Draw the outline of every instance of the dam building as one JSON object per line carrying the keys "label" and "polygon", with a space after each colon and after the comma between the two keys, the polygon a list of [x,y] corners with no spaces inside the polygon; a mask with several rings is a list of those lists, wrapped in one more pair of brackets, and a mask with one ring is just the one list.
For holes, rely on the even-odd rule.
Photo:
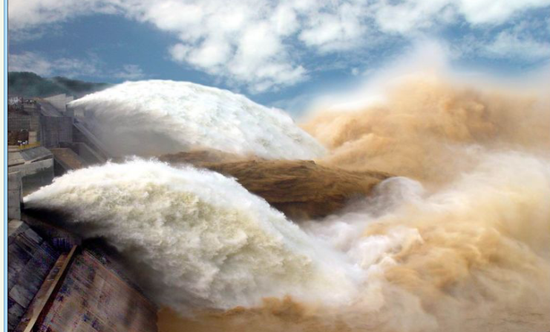
{"label": "dam building", "polygon": [[24,196],[47,184],[51,183],[55,175],[59,176],[70,170],[103,163],[111,157],[101,145],[98,139],[73,117],[67,115],[65,102],[73,100],[63,94],[46,98],[27,99],[10,97],[10,104],[8,108],[8,167],[9,181],[21,182],[21,193],[17,194],[17,190],[12,184],[10,188],[9,205],[17,216],[18,196]]}
{"label": "dam building", "polygon": [[59,95],[46,98],[25,99],[10,96],[8,111],[8,331],[27,332],[92,332],[96,331],[123,332],[157,332],[156,317],[158,308],[133,281],[133,277],[116,251],[99,240],[84,241],[76,235],[59,227],[55,216],[34,215],[23,208],[22,197],[53,181],[54,177],[61,175],[68,171],[106,162],[111,157],[93,134],[66,110],[66,103],[73,99],[65,95]]}

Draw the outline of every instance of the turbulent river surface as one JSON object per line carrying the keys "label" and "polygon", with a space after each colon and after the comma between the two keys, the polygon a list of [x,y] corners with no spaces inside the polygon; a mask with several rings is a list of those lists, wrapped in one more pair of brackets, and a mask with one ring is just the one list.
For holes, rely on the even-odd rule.
{"label": "turbulent river surface", "polygon": [[[550,331],[550,110],[547,96],[535,89],[529,91],[475,86],[428,74],[406,77],[388,87],[381,102],[351,110],[334,107],[311,114],[298,125],[280,111],[269,109],[227,92],[192,85],[157,81],[127,83],[83,98],[73,104],[88,111],[98,134],[109,133],[105,143],[116,142],[112,149],[139,156],[120,163],[111,163],[71,172],[25,198],[25,207],[63,212],[70,216],[71,226],[87,237],[102,237],[121,252],[134,269],[140,284],[161,308],[158,325],[161,331],[386,331],[390,332],[439,331]],[[334,172],[384,172],[393,175],[377,184],[369,195],[353,198],[345,207],[321,219],[295,221],[247,190],[234,178],[196,166],[162,162],[148,157],[156,150],[158,155],[196,147],[267,159],[311,159]],[[289,186],[293,197],[315,197],[314,192],[306,186]],[[141,131],[148,131],[147,145],[136,141]],[[335,189],[317,185],[315,192]],[[126,141],[135,141],[124,150]]]}

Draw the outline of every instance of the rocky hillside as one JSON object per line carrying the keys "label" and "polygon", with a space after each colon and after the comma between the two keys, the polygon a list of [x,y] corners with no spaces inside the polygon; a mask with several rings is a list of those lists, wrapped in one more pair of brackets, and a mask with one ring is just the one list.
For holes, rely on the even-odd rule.
{"label": "rocky hillside", "polygon": [[25,98],[38,97],[46,97],[63,93],[77,97],[83,96],[85,94],[102,90],[110,86],[110,84],[104,83],[99,83],[80,81],[62,77],[45,78],[31,72],[8,72],[8,87],[9,95],[27,97]]}

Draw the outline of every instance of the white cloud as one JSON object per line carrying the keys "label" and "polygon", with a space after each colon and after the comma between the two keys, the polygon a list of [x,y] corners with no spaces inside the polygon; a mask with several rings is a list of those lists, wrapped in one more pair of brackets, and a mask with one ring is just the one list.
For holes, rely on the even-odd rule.
{"label": "white cloud", "polygon": [[66,20],[73,17],[95,13],[116,13],[121,9],[117,4],[118,0],[88,0],[84,1],[74,0],[9,0],[8,11],[10,29],[22,29]]}
{"label": "white cloud", "polygon": [[238,85],[246,85],[250,90],[258,92],[296,83],[306,77],[305,69],[291,55],[289,47],[282,40],[298,27],[296,15],[291,6],[282,4],[275,6],[264,0],[245,0],[232,2],[218,1],[204,1],[196,3],[177,1],[158,1],[138,15],[140,21],[146,21],[156,25],[159,29],[171,32],[179,37],[180,42],[170,47],[169,53],[174,61],[188,64],[193,67]]}
{"label": "white cloud", "polygon": [[299,27],[299,23],[296,11],[289,5],[283,3],[278,5],[275,9],[273,14],[270,19],[275,30],[278,35],[285,36],[289,35],[295,32]]}
{"label": "white cloud", "polygon": [[51,60],[38,53],[32,52],[25,52],[17,54],[9,54],[8,59],[8,71],[18,71],[33,72],[39,75],[48,77],[51,76],[62,76],[71,78],[84,76],[97,77],[112,77],[125,80],[135,80],[144,78],[146,76],[143,71],[138,65],[132,64],[123,65],[122,68],[114,72],[105,70],[104,65],[95,55],[89,55],[86,59],[68,58],[60,58]]}
{"label": "white cloud", "polygon": [[145,77],[145,75],[143,71],[138,65],[132,64],[125,64],[127,65],[123,65],[123,69],[116,73],[115,72],[114,77],[126,80],[134,80],[141,79]]}
{"label": "white cloud", "polygon": [[436,0],[404,0],[395,5],[390,5],[384,1],[374,5],[376,11],[374,16],[381,30],[396,33],[408,33],[427,28],[439,23],[450,23],[461,17],[470,24],[475,26],[482,25],[498,25],[504,23],[514,15],[526,10],[550,5],[550,0]]}
{"label": "white cloud", "polygon": [[550,58],[550,43],[548,42],[539,41],[528,35],[522,35],[508,31],[504,31],[499,34],[492,43],[486,45],[481,49],[491,56],[501,58],[511,58],[518,57],[534,59]]}
{"label": "white cloud", "polygon": [[98,67],[98,61],[94,58],[85,60],[70,58],[61,58],[53,60],[49,60],[37,53],[31,52],[25,52],[18,54],[10,54],[8,57],[8,67],[9,71],[27,71],[37,73],[35,74],[46,76],[57,75],[69,77],[82,76],[97,76],[99,72]]}
{"label": "white cloud", "polygon": [[550,39],[542,37],[544,33],[540,34],[545,28],[545,21],[533,22],[527,22],[525,21],[520,23],[506,28],[492,34],[487,38],[482,40],[473,38],[467,38],[459,44],[455,45],[454,50],[460,52],[457,57],[475,57],[482,56],[495,59],[507,59],[511,60],[518,59],[522,59],[531,61],[550,60]]}
{"label": "white cloud", "polygon": [[[10,28],[14,31],[23,31],[49,23],[65,21],[77,16],[98,13],[111,13],[150,24],[177,37],[178,41],[169,47],[168,52],[174,61],[183,63],[222,79],[231,84],[242,86],[256,92],[288,86],[307,79],[309,58],[313,54],[337,53],[341,56],[351,56],[377,46],[379,40],[400,36],[410,40],[431,32],[436,28],[463,21],[478,29],[497,26],[527,10],[550,5],[550,0],[402,0],[397,2],[360,0],[232,0],[87,0],[10,0],[9,12]],[[530,41],[518,36],[501,36],[485,54],[523,56],[507,45],[517,42],[525,49],[540,55],[543,51]]]}
{"label": "white cloud", "polygon": [[51,74],[53,69],[51,63],[40,56],[34,53],[30,52],[26,52],[19,54],[10,54],[8,57],[8,71],[16,71],[33,72],[37,74],[46,76]]}
{"label": "white cloud", "polygon": [[343,4],[333,12],[314,14],[308,21],[308,23],[301,33],[299,37],[307,46],[318,48],[322,52],[338,50],[343,50],[355,47],[361,41],[368,26],[362,24],[362,15],[367,8],[358,4]]}
{"label": "white cloud", "polygon": [[389,5],[384,2],[378,4],[374,7],[376,11],[374,16],[381,30],[394,33],[409,33],[432,26],[437,20],[441,13],[446,13],[441,17],[446,18],[453,15],[449,15],[450,0],[407,0],[395,5]]}
{"label": "white cloud", "polygon": [[461,0],[458,5],[460,13],[472,24],[495,24],[502,23],[513,15],[524,10],[534,8],[546,6],[550,5],[550,0]]}

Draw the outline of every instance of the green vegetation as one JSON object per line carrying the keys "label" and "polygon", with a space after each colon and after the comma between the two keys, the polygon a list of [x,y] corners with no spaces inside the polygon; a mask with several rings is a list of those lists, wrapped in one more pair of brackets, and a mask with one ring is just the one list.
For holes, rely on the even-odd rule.
{"label": "green vegetation", "polygon": [[107,83],[99,83],[87,82],[70,79],[63,77],[44,78],[32,72],[8,72],[8,91],[9,95],[20,96],[27,98],[36,97],[47,97],[53,95],[65,93],[65,94],[79,97],[85,94],[105,89],[111,85]]}

